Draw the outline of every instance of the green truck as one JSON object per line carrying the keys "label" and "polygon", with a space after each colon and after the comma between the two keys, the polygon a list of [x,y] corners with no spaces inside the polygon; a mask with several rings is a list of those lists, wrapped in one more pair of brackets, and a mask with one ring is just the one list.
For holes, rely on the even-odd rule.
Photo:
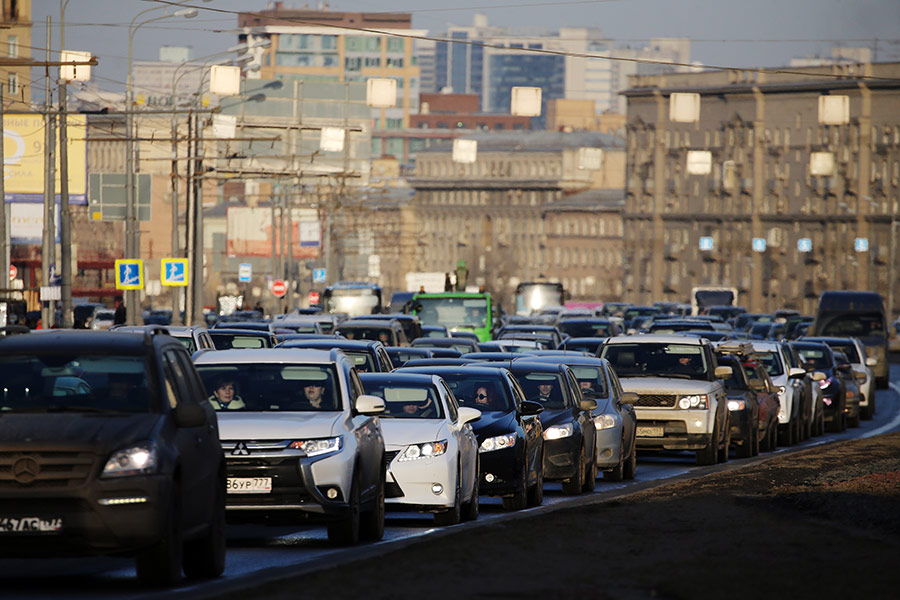
{"label": "green truck", "polygon": [[493,305],[490,293],[450,292],[441,293],[417,293],[412,300],[413,314],[417,315],[422,325],[442,325],[453,331],[472,331],[478,335],[480,341],[491,341],[494,319],[499,313],[499,307]]}

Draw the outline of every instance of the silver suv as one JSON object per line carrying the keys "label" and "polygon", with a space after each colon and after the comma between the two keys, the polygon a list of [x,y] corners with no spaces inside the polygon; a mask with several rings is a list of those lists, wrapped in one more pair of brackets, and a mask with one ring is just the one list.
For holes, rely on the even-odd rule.
{"label": "silver suv", "polygon": [[638,449],[695,450],[697,465],[708,465],[727,461],[730,438],[730,420],[725,390],[721,380],[731,375],[731,367],[718,367],[711,343],[706,339],[672,335],[633,335],[609,338],[601,348],[601,357],[608,359],[620,380],[624,391],[638,393],[638,401],[634,404],[637,418],[636,431],[636,445]]}

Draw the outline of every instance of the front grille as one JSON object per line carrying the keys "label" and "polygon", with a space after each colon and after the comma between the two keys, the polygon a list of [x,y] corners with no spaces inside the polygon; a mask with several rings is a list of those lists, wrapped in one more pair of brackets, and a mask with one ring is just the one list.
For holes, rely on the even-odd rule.
{"label": "front grille", "polygon": [[297,458],[288,457],[282,459],[274,458],[235,458],[228,456],[226,460],[228,477],[248,478],[255,477],[272,477],[272,492],[267,494],[228,494],[227,501],[228,506],[257,505],[274,506],[303,504],[312,501],[312,496],[307,489],[299,470]]}
{"label": "front grille", "polygon": [[401,451],[386,451],[385,454],[385,463],[388,467],[400,452]]}
{"label": "front grille", "polygon": [[639,394],[638,400],[634,405],[638,407],[665,408],[675,408],[677,399],[676,395],[664,394]]}
{"label": "front grille", "polygon": [[70,489],[82,485],[90,475],[96,458],[93,453],[85,451],[38,451],[25,452],[19,451],[0,451],[0,490],[33,489]]}

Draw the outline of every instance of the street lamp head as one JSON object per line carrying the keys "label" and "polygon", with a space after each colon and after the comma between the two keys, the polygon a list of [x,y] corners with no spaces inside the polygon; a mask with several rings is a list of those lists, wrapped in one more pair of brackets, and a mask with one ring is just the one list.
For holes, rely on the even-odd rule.
{"label": "street lamp head", "polygon": [[172,16],[178,17],[182,17],[190,19],[196,17],[198,14],[198,10],[195,8],[185,8],[174,12]]}

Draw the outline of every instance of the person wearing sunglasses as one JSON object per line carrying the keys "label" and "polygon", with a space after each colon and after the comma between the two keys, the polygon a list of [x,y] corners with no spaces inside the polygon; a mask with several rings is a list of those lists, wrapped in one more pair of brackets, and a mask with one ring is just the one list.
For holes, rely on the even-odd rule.
{"label": "person wearing sunglasses", "polygon": [[492,404],[487,387],[483,386],[477,386],[475,394],[475,403],[476,407],[481,407],[488,408]]}

